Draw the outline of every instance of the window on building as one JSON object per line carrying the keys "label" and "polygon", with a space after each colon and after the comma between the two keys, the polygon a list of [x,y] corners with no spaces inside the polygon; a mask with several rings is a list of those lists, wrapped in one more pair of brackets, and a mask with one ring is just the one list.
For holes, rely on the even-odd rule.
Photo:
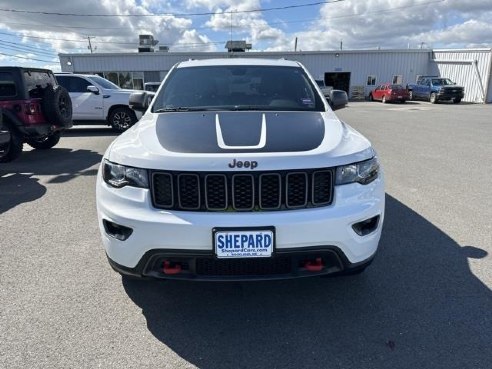
{"label": "window on building", "polygon": [[369,75],[367,79],[367,86],[375,86],[376,84],[376,76],[372,75]]}
{"label": "window on building", "polygon": [[119,86],[118,73],[116,72],[109,72],[105,73],[105,78],[107,79],[113,83]]}
{"label": "window on building", "polygon": [[133,82],[133,88],[139,90],[143,90],[144,74],[143,72],[132,72]]}
{"label": "window on building", "polygon": [[119,72],[118,74],[119,82],[119,86],[126,89],[133,89],[133,83],[132,76],[130,72]]}
{"label": "window on building", "polygon": [[403,82],[403,76],[401,75],[394,75],[392,80],[392,84],[400,84],[400,86]]}

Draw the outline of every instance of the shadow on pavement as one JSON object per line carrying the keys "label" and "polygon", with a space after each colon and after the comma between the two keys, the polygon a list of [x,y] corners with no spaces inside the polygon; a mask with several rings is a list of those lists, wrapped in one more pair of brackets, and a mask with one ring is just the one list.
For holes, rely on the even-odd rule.
{"label": "shadow on pavement", "polygon": [[42,197],[47,192],[46,187],[39,183],[38,176],[51,176],[47,183],[63,183],[71,180],[79,176],[93,176],[97,173],[97,169],[88,169],[101,161],[102,157],[99,153],[88,150],[74,150],[55,147],[49,150],[38,150],[24,151],[20,158],[10,163],[0,164],[0,214],[22,203],[33,201]]}
{"label": "shadow on pavement", "polygon": [[374,263],[361,276],[243,283],[148,282],[123,279],[123,287],[132,301],[140,307],[147,321],[149,331],[159,340],[188,362],[201,368],[427,368],[488,368],[491,360],[490,347],[492,327],[492,293],[470,270],[467,258],[483,258],[488,255],[485,251],[470,246],[462,247],[421,216],[392,197],[387,195],[387,212],[379,253]]}

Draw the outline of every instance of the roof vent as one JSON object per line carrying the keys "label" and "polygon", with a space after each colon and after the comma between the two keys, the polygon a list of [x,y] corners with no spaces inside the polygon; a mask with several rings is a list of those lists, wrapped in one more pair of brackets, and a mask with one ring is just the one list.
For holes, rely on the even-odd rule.
{"label": "roof vent", "polygon": [[244,51],[249,50],[252,48],[252,44],[245,43],[247,42],[245,41],[231,41],[233,40],[227,42],[225,46],[228,50],[228,52],[246,52]]}

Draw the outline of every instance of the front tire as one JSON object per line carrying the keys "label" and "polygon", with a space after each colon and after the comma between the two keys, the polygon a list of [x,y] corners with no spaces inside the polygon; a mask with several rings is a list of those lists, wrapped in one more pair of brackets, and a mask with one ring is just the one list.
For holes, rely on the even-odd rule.
{"label": "front tire", "polygon": [[45,137],[39,138],[30,138],[25,141],[29,144],[29,145],[35,149],[41,149],[43,150],[50,149],[56,145],[59,141],[61,136],[61,132],[57,131]]}
{"label": "front tire", "polygon": [[0,147],[0,162],[4,163],[12,161],[16,159],[21,155],[23,148],[23,138],[21,134],[7,124],[2,125],[0,121],[0,131],[5,135],[9,135],[10,137],[9,141],[2,147]]}
{"label": "front tire", "polygon": [[438,100],[437,97],[436,93],[431,93],[430,96],[429,100],[432,104],[436,104]]}
{"label": "front tire", "polygon": [[114,109],[111,113],[109,117],[109,123],[114,131],[121,133],[129,128],[136,123],[137,119],[135,113],[131,109],[124,107],[119,107]]}
{"label": "front tire", "polygon": [[454,98],[453,101],[454,104],[459,104],[461,102],[461,98]]}
{"label": "front tire", "polygon": [[370,102],[374,101],[373,95],[371,94],[369,94],[369,101],[372,101]]}

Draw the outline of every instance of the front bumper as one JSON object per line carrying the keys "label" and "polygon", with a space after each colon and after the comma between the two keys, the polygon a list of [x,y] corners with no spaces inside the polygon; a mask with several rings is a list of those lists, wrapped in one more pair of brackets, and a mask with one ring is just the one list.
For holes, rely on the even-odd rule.
{"label": "front bumper", "polygon": [[454,92],[444,91],[440,91],[437,95],[439,100],[446,100],[459,99],[463,99],[464,97],[464,92]]}
{"label": "front bumper", "polygon": [[353,273],[365,268],[373,261],[374,255],[359,263],[351,263],[339,248],[331,246],[326,247],[304,248],[280,251],[270,258],[228,259],[229,260],[217,259],[213,253],[207,252],[172,250],[152,250],[146,253],[134,268],[124,267],[108,257],[108,261],[113,269],[123,275],[146,278],[205,281],[210,281],[286,279],[337,274]]}
{"label": "front bumper", "polygon": [[[116,189],[107,185],[98,173],[97,186],[97,198],[98,220],[106,253],[113,268],[123,274],[157,278],[219,280],[266,279],[288,278],[337,273],[362,267],[370,263],[377,250],[384,217],[384,181],[382,171],[380,177],[368,185],[352,184],[335,187],[334,200],[330,206],[319,208],[283,211],[247,212],[201,212],[167,211],[153,208],[149,190],[130,187]],[[261,227],[274,226],[276,241],[274,255],[270,258],[240,259],[215,259],[212,237],[212,229],[218,227]],[[123,241],[109,235],[103,224],[103,220],[132,229],[129,237]],[[360,237],[353,229],[353,224],[379,216],[377,224],[369,234]],[[170,273],[166,273],[162,267],[166,261]],[[175,265],[179,265],[180,272],[176,272]],[[308,267],[315,264],[314,268]]]}

